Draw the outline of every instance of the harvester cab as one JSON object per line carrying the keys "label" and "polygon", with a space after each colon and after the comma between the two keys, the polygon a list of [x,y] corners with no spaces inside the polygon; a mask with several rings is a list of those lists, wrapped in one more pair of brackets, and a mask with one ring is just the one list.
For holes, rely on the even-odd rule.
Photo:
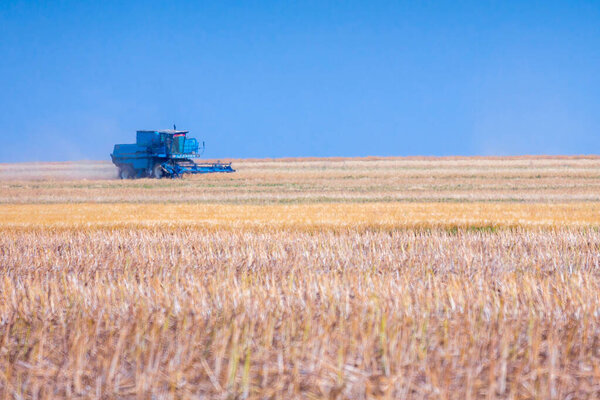
{"label": "harvester cab", "polygon": [[116,144],[110,158],[119,170],[119,178],[124,179],[129,179],[145,177],[159,178],[166,177],[174,178],[187,174],[211,173],[216,172],[235,172],[229,163],[196,163],[194,159],[199,158],[204,150],[204,142],[201,149],[196,139],[187,137],[188,131],[179,131],[174,129],[157,131],[145,130],[137,131],[135,144]]}

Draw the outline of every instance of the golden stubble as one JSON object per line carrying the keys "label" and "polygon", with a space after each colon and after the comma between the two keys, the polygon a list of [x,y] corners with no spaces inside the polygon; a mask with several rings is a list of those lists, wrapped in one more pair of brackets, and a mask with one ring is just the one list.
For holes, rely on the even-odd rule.
{"label": "golden stubble", "polygon": [[61,163],[30,165],[0,165],[0,312],[0,398],[216,398],[220,399],[311,398],[492,399],[600,398],[600,353],[600,273],[600,160],[596,157],[457,158],[411,158],[240,160],[234,163],[239,173],[190,177],[180,180],[115,181],[113,167],[106,163]]}
{"label": "golden stubble", "polygon": [[2,228],[0,238],[0,394],[8,398],[82,397],[87,398],[159,397],[164,398],[448,398],[594,398],[598,397],[600,310],[600,235],[595,229],[551,229],[450,230],[440,229],[385,231],[262,229],[229,230],[192,227],[157,226],[150,228]]}
{"label": "golden stubble", "polygon": [[486,202],[490,201],[533,202],[567,202],[600,201],[600,157],[523,157],[519,158],[397,158],[252,160],[234,160],[235,173],[187,176],[183,179],[171,180],[144,179],[128,181],[118,181],[116,169],[110,162],[11,164],[0,164],[0,203],[131,202],[145,203],[186,202],[249,204],[275,204],[348,202],[443,201]]}

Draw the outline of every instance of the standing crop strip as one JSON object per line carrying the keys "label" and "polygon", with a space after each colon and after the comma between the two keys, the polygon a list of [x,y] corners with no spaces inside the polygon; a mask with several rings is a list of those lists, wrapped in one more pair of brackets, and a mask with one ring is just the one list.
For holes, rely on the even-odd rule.
{"label": "standing crop strip", "polygon": [[316,229],[359,228],[367,229],[374,228],[388,229],[434,227],[591,227],[600,226],[600,203],[581,203],[536,204],[526,203],[395,203],[339,204],[259,205],[177,204],[99,204],[95,203],[75,204],[36,204],[0,205],[0,227],[68,227],[121,226],[162,226],[166,225],[229,228],[251,227],[266,228]]}

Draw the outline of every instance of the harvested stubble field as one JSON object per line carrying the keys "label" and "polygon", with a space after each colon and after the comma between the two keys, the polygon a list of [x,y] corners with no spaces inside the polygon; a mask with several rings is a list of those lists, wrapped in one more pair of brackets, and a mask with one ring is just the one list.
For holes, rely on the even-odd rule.
{"label": "harvested stubble field", "polygon": [[116,169],[110,162],[10,164],[0,164],[0,203],[48,203],[103,202],[151,203],[162,202],[177,203],[262,204],[398,202],[577,202],[600,201],[600,157],[515,157],[511,158],[423,158],[419,159],[391,158],[276,160],[234,160],[235,174],[219,174],[189,177],[182,180],[149,180],[121,181],[116,179]]}
{"label": "harvested stubble field", "polygon": [[[104,163],[84,180],[61,175],[77,164],[54,164],[43,180],[6,171],[19,169],[13,165],[0,167],[0,335],[0,394],[7,398],[354,398],[463,399],[600,398],[600,160],[594,158],[564,158],[245,161],[236,164],[239,174],[196,177],[177,181],[114,181],[105,179],[110,170]],[[306,193],[292,184],[307,185]]]}

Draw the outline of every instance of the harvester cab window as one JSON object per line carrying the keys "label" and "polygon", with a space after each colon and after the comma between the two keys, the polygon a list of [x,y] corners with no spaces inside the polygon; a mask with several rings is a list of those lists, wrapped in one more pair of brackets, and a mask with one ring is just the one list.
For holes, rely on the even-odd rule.
{"label": "harvester cab window", "polygon": [[174,141],[172,151],[174,153],[184,153],[184,146],[186,138],[185,134],[178,133],[180,134],[175,134],[173,138]]}
{"label": "harvester cab window", "polygon": [[164,143],[165,146],[165,150],[167,154],[169,154],[173,151],[171,151],[173,140],[172,134],[165,133],[161,133],[161,142]]}

